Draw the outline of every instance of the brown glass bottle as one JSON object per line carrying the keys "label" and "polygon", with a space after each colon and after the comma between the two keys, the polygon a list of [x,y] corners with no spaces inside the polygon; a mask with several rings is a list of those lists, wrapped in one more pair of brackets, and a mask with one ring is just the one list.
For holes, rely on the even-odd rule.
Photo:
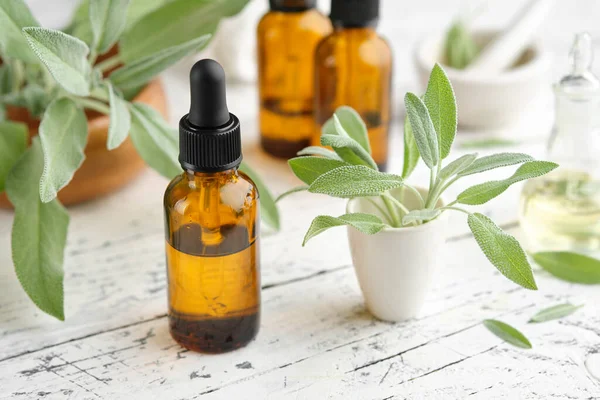
{"label": "brown glass bottle", "polygon": [[164,198],[166,237],[166,259],[168,279],[169,325],[172,337],[181,345],[191,350],[209,353],[220,353],[244,346],[254,338],[259,329],[260,317],[259,229],[259,196],[255,184],[238,169],[242,157],[239,119],[227,111],[224,90],[224,72],[214,60],[200,60],[191,71],[192,103],[190,113],[180,120],[180,161],[184,171],[171,182],[166,190]]}
{"label": "brown glass bottle", "polygon": [[288,158],[294,157],[297,152],[310,144],[313,132],[314,51],[317,44],[321,39],[331,32],[331,24],[328,18],[315,9],[316,0],[270,0],[271,10],[261,20],[257,29],[257,44],[259,87],[261,144],[265,151],[277,157]]}
{"label": "brown glass bottle", "polygon": [[318,145],[322,126],[339,106],[346,105],[350,106],[358,112],[366,123],[374,159],[382,171],[387,168],[388,148],[388,136],[391,113],[392,55],[389,45],[375,30],[378,16],[379,2],[375,0],[333,0],[331,18],[335,30],[320,42],[315,53],[315,99],[313,144]]}

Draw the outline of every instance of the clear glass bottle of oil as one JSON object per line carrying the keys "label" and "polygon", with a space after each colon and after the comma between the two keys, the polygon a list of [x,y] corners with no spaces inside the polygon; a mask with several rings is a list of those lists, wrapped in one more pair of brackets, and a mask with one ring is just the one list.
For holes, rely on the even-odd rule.
{"label": "clear glass bottle of oil", "polygon": [[270,0],[270,10],[261,20],[257,29],[257,47],[259,83],[261,144],[264,150],[272,155],[283,158],[290,158],[310,144],[313,131],[314,51],[319,41],[332,31],[331,24],[328,18],[316,9],[316,0]]}
{"label": "clear glass bottle of oil", "polygon": [[228,111],[225,99],[225,77],[221,66],[213,60],[201,60],[192,67],[191,76],[192,102],[190,112],[180,120],[180,163],[185,171],[169,184],[164,197],[166,236],[166,259],[168,279],[169,322],[171,336],[182,346],[195,351],[210,353],[219,353],[242,347],[254,338],[258,331],[260,317],[259,233],[259,196],[253,181],[237,169],[242,159],[239,119]]}
{"label": "clear glass bottle of oil", "polygon": [[392,51],[386,40],[377,34],[376,29],[379,16],[379,0],[332,0],[330,17],[335,30],[318,44],[315,54],[315,124],[313,138],[313,144],[318,146],[321,133],[321,127],[332,115],[339,106],[347,105],[355,109],[366,123],[374,159],[381,170],[386,170],[388,155],[388,137],[391,109],[392,63]]}
{"label": "clear glass bottle of oil", "polygon": [[591,73],[592,55],[592,44],[590,36],[584,33],[577,36],[571,52],[572,71],[555,86],[555,97],[556,121],[548,146],[548,158],[561,166],[552,173],[527,182],[522,193],[520,208],[520,221],[526,235],[526,240],[531,251],[553,251],[564,250],[581,252],[596,256],[600,255],[600,81]]}

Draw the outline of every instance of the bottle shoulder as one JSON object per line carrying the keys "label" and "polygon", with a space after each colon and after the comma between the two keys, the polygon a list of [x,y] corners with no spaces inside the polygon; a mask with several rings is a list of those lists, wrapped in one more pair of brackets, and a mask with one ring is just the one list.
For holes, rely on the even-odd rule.
{"label": "bottle shoulder", "polygon": [[330,66],[346,60],[346,56],[348,52],[355,52],[365,63],[386,66],[392,64],[392,51],[388,41],[383,37],[372,31],[368,31],[356,29],[341,29],[333,32],[320,41],[315,51],[317,62],[323,62],[325,59]]}
{"label": "bottle shoulder", "polygon": [[332,26],[329,18],[316,9],[312,9],[300,13],[270,12],[266,13],[260,20],[257,26],[257,33],[259,37],[268,34],[272,36],[288,34],[293,31],[317,34],[320,35],[326,35],[332,31]]}

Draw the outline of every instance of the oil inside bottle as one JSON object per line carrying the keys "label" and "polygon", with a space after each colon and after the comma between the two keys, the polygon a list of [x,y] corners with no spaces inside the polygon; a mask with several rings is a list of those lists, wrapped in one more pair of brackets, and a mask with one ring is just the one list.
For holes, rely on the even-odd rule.
{"label": "oil inside bottle", "polygon": [[527,182],[522,193],[520,208],[520,217],[521,225],[526,234],[530,251],[551,251],[563,250],[581,252],[596,256],[600,255],[600,181],[596,180],[588,172],[573,170],[558,170],[553,173]]}
{"label": "oil inside bottle", "polygon": [[243,225],[224,225],[212,230],[204,228],[197,224],[185,224],[171,234],[171,241],[167,241],[166,248],[169,283],[169,322],[171,333],[177,342],[190,350],[219,353],[236,349],[245,345],[255,337],[259,328],[260,282],[256,263],[258,250],[257,239],[250,242],[248,230]]}

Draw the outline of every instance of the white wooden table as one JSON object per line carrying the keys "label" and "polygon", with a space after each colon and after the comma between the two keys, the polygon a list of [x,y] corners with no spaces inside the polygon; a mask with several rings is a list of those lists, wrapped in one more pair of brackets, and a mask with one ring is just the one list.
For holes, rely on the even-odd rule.
{"label": "white wooden table", "polygon": [[[377,321],[366,312],[352,268],[343,227],[327,232],[301,248],[302,238],[312,218],[319,214],[342,215],[345,202],[302,193],[281,202],[282,231],[275,235],[264,230],[261,244],[263,297],[261,330],[256,340],[244,349],[218,356],[197,355],[178,346],[167,333],[162,195],[167,182],[150,170],[129,186],[111,196],[70,209],[71,222],[65,259],[66,322],[59,322],[37,310],[19,286],[9,257],[12,212],[0,209],[0,399],[326,399],[449,399],[466,397],[476,399],[600,399],[600,288],[569,284],[537,271],[538,292],[524,290],[499,275],[483,256],[468,231],[464,215],[452,215],[447,266],[438,272],[424,309],[416,320],[394,324]],[[267,157],[258,150],[256,131],[256,94],[251,87],[230,88],[229,108],[242,119],[245,158],[267,177],[273,191],[279,193],[298,183],[283,162]],[[417,90],[409,56],[410,47],[426,28],[418,23],[428,5],[402,7],[401,25],[384,19],[382,24],[396,51],[396,98],[401,99],[405,90]],[[578,0],[579,14],[574,18],[566,1],[545,28],[562,61],[574,30],[596,28],[600,10],[594,0]],[[517,217],[519,186],[479,209],[519,237]],[[498,318],[521,329],[533,343],[533,350],[519,350],[494,337],[480,323],[485,318]],[[174,123],[189,105],[184,72],[175,68],[166,78]],[[586,306],[564,320],[529,325],[525,322],[539,309],[566,301]],[[542,159],[547,122],[518,146],[500,150],[528,152]],[[393,131],[391,171],[400,170],[401,141],[397,122]],[[458,1],[436,2],[439,7],[432,21],[443,24]],[[427,172],[420,166],[412,179],[413,183],[427,182]],[[451,197],[476,181],[466,179],[447,196]],[[552,29],[560,16],[562,22],[560,35]],[[524,137],[524,128],[503,134]],[[500,170],[491,175],[502,178],[511,172]],[[465,153],[457,146],[455,157]],[[550,113],[538,120],[550,121]]]}

